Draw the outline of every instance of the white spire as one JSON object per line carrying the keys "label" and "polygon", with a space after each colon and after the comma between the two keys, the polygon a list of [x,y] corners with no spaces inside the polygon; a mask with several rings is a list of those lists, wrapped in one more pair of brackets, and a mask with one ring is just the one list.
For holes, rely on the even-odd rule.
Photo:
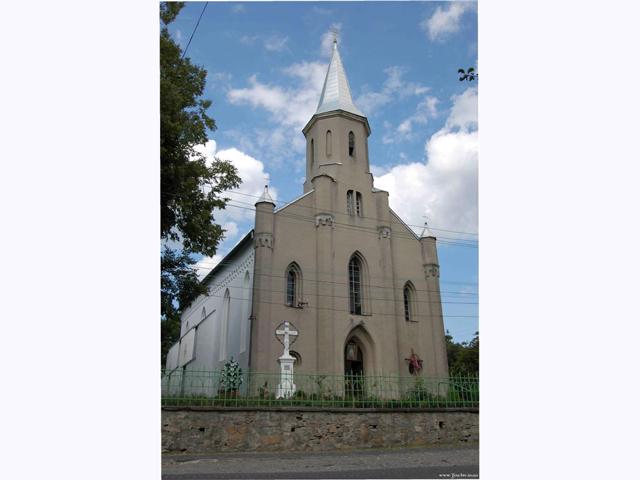
{"label": "white spire", "polygon": [[330,64],[327,73],[321,95],[316,114],[337,110],[343,110],[361,116],[365,115],[357,108],[353,102],[347,77],[338,51],[336,38],[334,36],[333,52]]}
{"label": "white spire", "polygon": [[265,185],[264,190],[261,196],[257,202],[255,204],[264,202],[271,203],[275,206],[275,203],[268,191],[268,185]]}
{"label": "white spire", "polygon": [[420,238],[424,238],[431,237],[436,238],[436,237],[430,229],[429,229],[426,216],[423,216],[425,219],[424,225]]}

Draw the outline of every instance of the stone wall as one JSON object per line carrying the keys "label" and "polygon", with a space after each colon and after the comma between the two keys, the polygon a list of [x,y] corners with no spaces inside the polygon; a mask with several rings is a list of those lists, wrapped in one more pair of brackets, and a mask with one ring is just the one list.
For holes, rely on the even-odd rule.
{"label": "stone wall", "polygon": [[357,449],[406,446],[445,445],[475,443],[479,441],[479,422],[477,410],[404,411],[364,410],[350,411],[299,409],[262,410],[258,409],[218,410],[211,408],[166,408],[162,412],[162,450],[168,453],[201,453],[235,451],[316,451],[349,448]]}

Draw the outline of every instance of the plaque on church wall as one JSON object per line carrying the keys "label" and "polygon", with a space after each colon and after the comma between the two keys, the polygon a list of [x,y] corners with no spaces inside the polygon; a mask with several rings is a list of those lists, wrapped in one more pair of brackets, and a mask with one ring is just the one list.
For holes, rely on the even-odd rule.
{"label": "plaque on church wall", "polygon": [[192,327],[182,338],[180,342],[179,359],[179,367],[182,367],[194,359],[195,347],[195,339],[196,329]]}

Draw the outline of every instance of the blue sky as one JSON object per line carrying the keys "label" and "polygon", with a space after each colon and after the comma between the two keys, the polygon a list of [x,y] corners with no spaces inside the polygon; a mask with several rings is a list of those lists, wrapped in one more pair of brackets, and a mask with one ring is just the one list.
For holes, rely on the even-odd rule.
{"label": "blue sky", "polygon": [[[233,161],[244,181],[239,194],[232,195],[234,205],[215,217],[227,227],[227,237],[214,258],[203,258],[198,266],[204,275],[253,225],[251,208],[267,179],[279,203],[301,195],[304,176],[304,138],[300,130],[315,111],[329,60],[332,28],[339,30],[339,47],[355,103],[368,117],[372,131],[369,141],[370,162],[375,186],[389,191],[391,207],[419,232],[425,214],[438,237],[445,326],[457,340],[469,340],[478,327],[477,170],[478,155],[477,96],[475,85],[458,81],[457,68],[477,65],[477,12],[475,2],[388,2],[231,3],[211,2],[207,7],[186,55],[209,72],[204,96],[214,101],[210,113],[219,125],[203,152]],[[205,4],[189,2],[169,29],[184,49]]]}

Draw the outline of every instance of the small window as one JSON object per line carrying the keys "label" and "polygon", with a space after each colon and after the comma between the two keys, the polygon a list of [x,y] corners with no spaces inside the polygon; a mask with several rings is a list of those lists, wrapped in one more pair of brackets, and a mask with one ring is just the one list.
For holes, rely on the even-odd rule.
{"label": "small window", "polygon": [[349,134],[348,138],[349,142],[349,156],[354,156],[355,154],[355,137],[352,131],[350,131]]}
{"label": "small window", "polygon": [[330,130],[328,130],[326,134],[326,153],[327,157],[331,156],[332,154],[332,134]]}
{"label": "small window", "polygon": [[295,367],[299,367],[301,364],[301,355],[296,351],[291,350],[289,351],[290,355],[294,358],[294,365]]}
{"label": "small window", "polygon": [[363,215],[362,196],[360,192],[356,192],[356,202],[355,206],[356,206],[355,210],[357,216],[362,217]]}
{"label": "small window", "polygon": [[310,144],[310,150],[309,155],[311,168],[314,164],[314,141],[315,140],[311,139]]}
{"label": "small window", "polygon": [[297,264],[293,263],[287,268],[286,281],[286,297],[285,301],[287,306],[295,307],[299,307],[302,290],[302,278],[300,270]]}
{"label": "small window", "polygon": [[354,214],[354,191],[352,190],[348,190],[347,193],[347,207],[348,215],[353,216]]}

